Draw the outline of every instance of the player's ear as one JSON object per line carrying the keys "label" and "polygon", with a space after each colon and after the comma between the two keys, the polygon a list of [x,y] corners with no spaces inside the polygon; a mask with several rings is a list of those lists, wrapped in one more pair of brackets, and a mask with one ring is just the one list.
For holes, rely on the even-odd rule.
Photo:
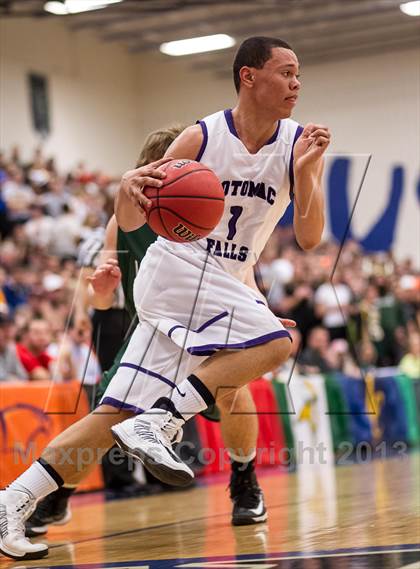
{"label": "player's ear", "polygon": [[253,68],[245,66],[243,66],[240,70],[239,75],[240,73],[241,84],[248,88],[252,88],[254,84],[255,76],[255,74]]}

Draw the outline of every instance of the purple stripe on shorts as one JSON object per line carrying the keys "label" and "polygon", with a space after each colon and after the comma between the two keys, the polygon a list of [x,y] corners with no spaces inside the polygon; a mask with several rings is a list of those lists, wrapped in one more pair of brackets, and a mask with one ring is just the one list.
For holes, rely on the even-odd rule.
{"label": "purple stripe on shorts", "polygon": [[[200,333],[208,327],[210,326],[219,320],[225,317],[229,314],[227,311],[225,311],[221,313],[220,314],[213,317],[209,320],[204,323],[198,328],[195,330],[191,330],[196,333]],[[188,329],[184,326],[179,324],[174,326],[170,329],[168,333],[168,337],[171,338],[172,334],[175,330],[175,329],[179,328]]]}
{"label": "purple stripe on shorts", "polygon": [[176,388],[176,384],[170,380],[163,376],[157,373],[132,363],[126,362],[121,362],[119,366],[120,367],[127,367],[133,369],[160,380],[173,388]]}
{"label": "purple stripe on shorts", "polygon": [[244,342],[233,344],[209,344],[201,346],[194,346],[187,349],[188,353],[199,356],[207,356],[211,355],[220,349],[245,349],[266,343],[274,339],[281,338],[289,338],[292,342],[292,338],[287,330],[279,330]]}
{"label": "purple stripe on shorts", "polygon": [[203,134],[203,140],[200,148],[195,160],[198,162],[200,161],[203,155],[207,145],[208,139],[208,132],[206,123],[204,121],[200,120],[201,121],[197,121],[199,125],[200,124]]}
{"label": "purple stripe on shorts", "polygon": [[168,337],[171,339],[172,334],[177,328],[181,328],[185,329],[186,327],[182,325],[176,325],[174,326],[170,329],[168,333]]}
{"label": "purple stripe on shorts", "polygon": [[121,410],[122,409],[126,410],[131,411],[137,414],[144,413],[145,410],[135,406],[116,399],[112,397],[104,397],[100,403],[102,405],[109,405]]}

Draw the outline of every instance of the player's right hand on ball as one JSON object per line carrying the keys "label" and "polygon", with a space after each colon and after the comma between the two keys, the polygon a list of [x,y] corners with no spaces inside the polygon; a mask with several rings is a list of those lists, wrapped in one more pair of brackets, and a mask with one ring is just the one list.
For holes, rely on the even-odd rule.
{"label": "player's right hand on ball", "polygon": [[95,292],[100,295],[107,295],[112,294],[121,282],[121,271],[118,265],[118,261],[115,259],[108,259],[106,262],[98,266],[92,275],[85,279],[90,282]]}
{"label": "player's right hand on ball", "polygon": [[145,216],[147,208],[151,206],[152,202],[143,194],[144,187],[149,186],[160,188],[162,185],[162,179],[166,177],[166,173],[160,170],[159,167],[173,159],[170,156],[140,167],[126,172],[123,176],[121,182],[121,187],[126,194],[130,199],[135,207],[141,211]]}

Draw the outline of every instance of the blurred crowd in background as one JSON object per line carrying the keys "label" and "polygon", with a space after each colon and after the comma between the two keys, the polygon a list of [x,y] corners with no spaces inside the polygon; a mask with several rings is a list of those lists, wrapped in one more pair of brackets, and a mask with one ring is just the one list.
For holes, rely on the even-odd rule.
{"label": "blurred crowd in background", "polygon": [[[88,384],[95,384],[100,378],[101,366],[90,349],[92,329],[71,318],[80,278],[80,269],[77,260],[81,244],[103,228],[113,211],[113,199],[119,182],[99,172],[91,172],[81,163],[65,176],[57,171],[54,159],[44,157],[39,148],[28,163],[23,162],[16,147],[9,154],[0,155],[0,381],[54,379],[62,381],[89,374]],[[299,326],[293,332],[297,363],[302,373],[341,371],[359,378],[363,369],[379,366],[399,366],[403,372],[413,378],[420,377],[420,276],[410,259],[395,260],[391,253],[365,254],[355,242],[348,242],[340,249],[339,244],[326,242],[313,252],[302,252],[295,243],[292,228],[279,228],[273,235],[263,253],[256,271],[257,281],[267,296],[270,306],[277,315],[296,320]],[[92,360],[88,368],[83,364],[90,353]]]}

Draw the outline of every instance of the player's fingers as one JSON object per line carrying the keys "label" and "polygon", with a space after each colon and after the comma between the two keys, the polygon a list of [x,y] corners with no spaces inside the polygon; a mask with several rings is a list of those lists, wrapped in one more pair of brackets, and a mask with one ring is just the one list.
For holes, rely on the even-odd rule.
{"label": "player's fingers", "polygon": [[319,128],[319,129],[314,130],[309,137],[311,139],[315,139],[320,136],[323,136],[327,138],[331,138],[331,136],[328,130]]}
{"label": "player's fingers", "polygon": [[296,327],[297,324],[296,321],[295,321],[291,319],[279,318],[280,322],[286,327],[292,328]]}
{"label": "player's fingers", "polygon": [[325,125],[319,124],[312,124],[313,128],[313,131],[320,129],[329,132],[329,128]]}
{"label": "player's fingers", "polygon": [[310,136],[315,128],[316,128],[315,124],[311,123],[307,123],[309,124],[306,124],[302,132],[301,137],[306,138]]}
{"label": "player's fingers", "polygon": [[324,147],[329,145],[330,141],[330,139],[326,137],[322,136],[321,136],[317,138],[316,138],[315,142],[316,146],[320,147]]}
{"label": "player's fingers", "polygon": [[159,178],[157,179],[165,178],[166,176],[166,172],[163,171],[158,169],[150,169],[148,173],[148,175],[154,178]]}
{"label": "player's fingers", "polygon": [[146,212],[147,208],[151,207],[152,203],[147,197],[140,193],[137,193],[135,197],[135,204],[139,209],[143,211],[144,215]]}
{"label": "player's fingers", "polygon": [[148,176],[138,176],[140,177],[133,178],[131,181],[131,185],[137,187],[138,189],[142,189],[146,186],[161,187],[162,185],[162,181],[154,177]]}
{"label": "player's fingers", "polygon": [[174,159],[171,157],[164,157],[154,162],[150,163],[150,166],[154,167],[152,168],[157,168],[170,161]]}

